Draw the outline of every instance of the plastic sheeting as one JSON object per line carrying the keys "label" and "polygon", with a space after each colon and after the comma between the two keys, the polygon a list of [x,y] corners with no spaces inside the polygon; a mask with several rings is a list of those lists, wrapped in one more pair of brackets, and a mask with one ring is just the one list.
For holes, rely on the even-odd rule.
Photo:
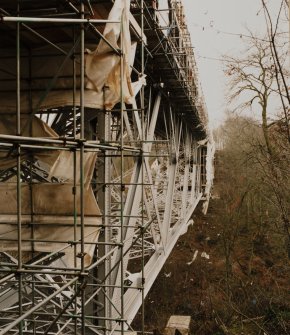
{"label": "plastic sheeting", "polygon": [[[70,246],[72,241],[78,241],[80,237],[80,197],[79,187],[77,188],[76,201],[76,213],[74,213],[74,206],[73,186],[71,183],[67,184],[61,184],[45,183],[30,185],[23,183],[21,187],[21,199],[22,230],[21,234],[22,244],[22,251],[34,251],[50,252],[58,250],[65,246]],[[0,211],[1,215],[0,222],[0,251],[13,251],[17,250],[18,243],[17,214],[17,191],[15,183],[4,183],[0,185]],[[91,188],[84,191],[85,235],[84,242],[85,240],[86,265],[90,264],[93,254],[94,245],[89,244],[97,241],[100,228],[98,226],[101,220],[96,216],[101,215]],[[67,254],[66,261],[68,265],[72,265],[73,261],[71,258],[73,250],[69,247],[62,251]],[[74,214],[76,215],[77,228],[74,231]],[[34,242],[30,241],[23,241],[32,238]],[[79,244],[76,250],[80,251]]]}
{"label": "plastic sheeting", "polygon": [[[66,151],[62,151],[59,155],[57,159],[54,164],[50,170],[49,175],[49,179],[52,179],[54,177],[64,182],[68,181],[72,183],[74,179],[74,169],[72,168],[76,163],[75,183],[78,184],[80,183],[80,153],[77,151],[75,156],[73,152]],[[90,186],[90,182],[92,178],[93,173],[96,160],[96,153],[87,152],[89,153],[84,153],[84,184],[87,190]]]}
{"label": "plastic sheeting", "polygon": [[[72,183],[42,183],[32,184],[22,183],[21,190],[21,214],[26,215],[63,215],[74,216],[74,208],[73,185]],[[0,189],[1,195],[0,210],[1,214],[17,214],[17,200],[16,183],[0,183]],[[100,212],[92,191],[91,189],[85,190],[84,196],[85,200],[84,209],[85,215],[89,216],[100,215]],[[76,212],[80,214],[80,203],[79,186],[77,186],[76,205]],[[68,221],[69,224],[70,219]]]}
{"label": "plastic sheeting", "polygon": [[116,0],[110,13],[108,19],[111,20],[122,21],[122,23],[107,23],[103,34],[105,38],[114,48],[123,52],[123,57],[121,57],[113,51],[110,45],[105,40],[101,40],[95,51],[89,53],[86,58],[86,74],[88,81],[87,88],[100,92],[105,86],[104,103],[105,109],[111,109],[115,104],[121,100],[121,77],[122,79],[122,89],[124,97],[124,102],[127,103],[133,95],[130,76],[131,44],[129,26],[130,0]]}
{"label": "plastic sheeting", "polygon": [[[58,137],[57,133],[52,130],[48,125],[38,118],[34,116],[33,117],[26,115],[21,115],[21,128],[29,122],[29,126],[23,128],[22,136],[28,137],[26,136],[45,138]],[[16,135],[16,116],[9,115],[4,117],[0,118],[0,134],[5,135]],[[16,155],[13,151],[9,151],[0,152],[0,170],[4,170],[12,167],[17,165]],[[58,156],[58,151],[36,150],[33,153],[33,157],[42,161],[48,164],[53,164]],[[22,149],[21,160],[30,159],[31,157],[31,150],[29,155]]]}
{"label": "plastic sheeting", "polygon": [[[32,103],[33,105],[32,110],[39,110],[43,110],[62,107],[75,105],[80,107],[80,92],[78,89],[76,92],[75,99],[74,101],[72,89],[57,91],[51,91],[42,102],[38,105],[39,99],[39,93],[35,92],[32,93]],[[85,90],[84,95],[84,103],[85,107],[90,108],[99,109],[103,109],[104,103],[104,93],[91,90]],[[0,113],[15,113],[16,107],[16,100],[14,95],[0,93],[1,106],[0,107]],[[26,95],[22,95],[20,103],[21,105],[21,112],[22,114],[31,112],[29,97]]]}
{"label": "plastic sheeting", "polygon": [[[48,151],[35,152],[35,158],[43,161],[50,166],[48,179],[52,181],[57,180],[62,182],[30,184],[21,182],[21,228],[22,251],[36,251],[49,252],[64,249],[66,262],[69,266],[73,266],[74,262],[72,242],[80,240],[80,167],[80,154],[66,151]],[[123,50],[123,56],[117,55],[103,39],[94,51],[88,51],[85,61],[86,87],[84,94],[85,106],[97,109],[112,109],[116,103],[121,102],[121,83],[124,102],[133,104],[135,96],[145,82],[145,76],[140,78],[137,82],[131,83],[131,67],[135,61],[136,43],[131,44],[129,25],[130,0],[116,0],[109,15],[109,20],[122,21],[122,30],[121,23],[107,23],[103,34],[114,48]],[[26,114],[38,109],[42,110],[72,105],[80,105],[80,92],[78,88],[74,101],[72,89],[72,68],[70,59],[62,69],[60,76],[54,83],[51,91],[45,97],[43,93],[51,79],[58,70],[64,60],[63,56],[56,56],[48,53],[43,65],[44,58],[40,54],[46,54],[46,50],[31,50],[34,57],[32,64],[32,90],[30,98],[26,93],[21,95],[21,104],[22,124],[28,124],[22,135],[42,138],[58,136],[52,129],[38,118]],[[84,153],[84,222],[85,264],[89,265],[92,259],[101,224],[100,211],[90,184],[96,160],[96,153]],[[10,178],[10,182],[0,183],[0,214],[0,250],[11,251],[18,250],[17,205],[17,183]],[[0,133],[15,135],[15,117],[8,114],[15,114],[16,106],[15,95],[2,92],[0,110],[2,114],[0,122]],[[2,169],[16,165],[16,159],[9,153],[1,153]],[[15,72],[14,63],[4,65],[0,67],[10,66],[11,73]],[[80,246],[77,242],[76,252],[80,252]],[[28,157],[23,151],[23,160]],[[22,69],[26,71],[27,66],[22,65]],[[25,56],[21,61],[26,62]],[[79,79],[76,86],[79,88]],[[76,173],[73,172],[76,165]],[[39,93],[39,89],[44,90]]]}
{"label": "plastic sheeting", "polygon": [[[64,260],[69,267],[74,265],[72,242],[81,240],[80,222],[81,202],[80,191],[80,153],[61,151],[52,163],[48,178],[66,181],[62,183],[41,183],[31,184],[21,182],[21,219],[22,229],[21,233],[22,251],[33,251],[52,252],[66,247],[63,251],[65,255]],[[87,267],[91,262],[100,229],[101,220],[101,214],[90,184],[96,161],[96,153],[90,152],[84,154],[84,223],[85,263]],[[9,182],[0,183],[0,251],[18,251],[17,207],[17,183],[10,178]],[[34,134],[41,135],[42,123],[37,123]],[[76,165],[76,176],[74,184],[74,161]],[[80,243],[77,243],[76,252],[80,252]],[[49,132],[49,128],[46,124],[45,128]]]}
{"label": "plastic sheeting", "polygon": [[[36,107],[40,110],[50,109],[68,106],[74,106],[72,105],[80,106],[80,92],[77,90],[74,101],[72,90],[64,90],[60,91],[51,91],[43,101],[38,106],[39,98],[39,94],[35,92],[32,93],[33,109],[34,111]],[[84,91],[84,103],[85,107],[95,109],[104,109],[104,101],[107,101],[106,109],[110,109],[114,107],[115,103],[121,101],[118,99],[111,103],[110,96],[116,96],[107,90],[98,92],[94,90],[87,90]],[[3,113],[8,114],[15,113],[16,107],[16,101],[14,95],[0,93],[0,99],[1,103],[0,108],[0,114]],[[137,95],[142,86],[146,84],[145,76],[141,76],[139,80],[131,84],[133,95],[128,96],[125,103],[132,104],[136,95]],[[24,114],[30,113],[31,110],[29,97],[25,95],[21,95],[21,113]]]}
{"label": "plastic sheeting", "polygon": [[[134,83],[131,83],[131,67],[134,63],[137,44],[131,41],[129,26],[130,6],[130,0],[116,0],[109,15],[108,19],[116,21],[122,21],[122,30],[121,23],[107,23],[104,32],[104,36],[116,50],[123,50],[123,58],[118,55],[102,38],[97,47],[91,44],[86,46],[85,65],[85,80],[86,86],[84,94],[84,106],[90,108],[111,110],[121,99],[121,83],[124,103],[132,104],[137,88],[144,83],[144,76]],[[80,105],[80,68],[76,66],[77,89],[75,99],[73,97],[73,64],[69,58],[64,64],[65,55],[55,55],[54,49],[47,47],[30,50],[33,57],[31,64],[31,77],[30,86],[24,81],[21,87],[24,90],[31,90],[31,97],[26,93],[21,94],[21,113],[30,113],[34,111],[74,105]],[[16,95],[0,92],[0,98],[1,102],[0,113],[15,113],[16,107]],[[10,59],[9,55],[15,55],[11,52],[4,59],[0,66],[7,74],[7,79],[11,79],[11,76],[15,77],[15,58]],[[27,59],[27,55],[23,54],[21,61],[22,77],[29,77]],[[50,92],[44,98],[44,93],[56,73],[60,74],[54,81]],[[59,45],[68,52],[72,45]],[[8,89],[12,90],[16,87],[2,87],[0,82],[0,91]]]}
{"label": "plastic sheeting", "polygon": [[211,132],[209,138],[207,141],[206,146],[207,144],[206,166],[206,176],[205,197],[206,199],[203,205],[203,209],[202,210],[204,214],[206,214],[208,209],[210,199],[211,195],[211,190],[213,185],[214,175],[214,162],[215,148],[215,144]]}

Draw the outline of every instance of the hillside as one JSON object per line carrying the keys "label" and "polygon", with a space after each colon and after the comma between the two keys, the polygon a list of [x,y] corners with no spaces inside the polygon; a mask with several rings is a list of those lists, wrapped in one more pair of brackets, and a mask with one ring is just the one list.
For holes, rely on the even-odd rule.
{"label": "hillside", "polygon": [[[285,256],[282,240],[277,239],[277,234],[273,233],[263,220],[258,225],[249,208],[246,216],[238,197],[233,199],[221,194],[224,189],[225,177],[229,177],[221,156],[216,167],[215,196],[211,202],[208,214],[205,216],[199,212],[193,216],[194,224],[189,229],[187,233],[181,237],[147,297],[145,307],[145,330],[161,334],[171,314],[188,315],[192,316],[191,335],[255,335],[259,334],[268,335],[285,335],[290,333],[290,301],[289,260]],[[236,185],[229,183],[228,187],[234,191]],[[134,325],[138,330],[139,321],[138,317]],[[266,225],[261,227],[261,223]]]}
{"label": "hillside", "polygon": [[[227,293],[226,272],[225,258],[223,254],[222,222],[219,216],[219,200],[213,200],[209,213],[205,218],[202,214],[194,216],[194,226],[190,227],[188,232],[180,239],[146,299],[145,310],[145,317],[146,331],[156,330],[161,334],[171,314],[189,315],[192,317],[191,334],[198,335],[210,335],[235,334],[239,335],[262,334],[265,329],[265,334],[274,335],[290,334],[290,329],[289,263],[285,264],[284,260],[274,255],[264,241],[255,241],[255,250],[251,260],[251,274],[247,273],[246,269],[250,260],[250,255],[244,247],[247,236],[241,232],[241,236],[236,248],[232,264],[232,277],[230,281],[230,298]],[[198,249],[198,254],[193,262],[193,257]]]}

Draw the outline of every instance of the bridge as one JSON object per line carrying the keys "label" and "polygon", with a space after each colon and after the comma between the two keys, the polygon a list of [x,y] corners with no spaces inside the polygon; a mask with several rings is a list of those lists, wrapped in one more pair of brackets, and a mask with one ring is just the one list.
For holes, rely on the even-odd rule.
{"label": "bridge", "polygon": [[114,334],[134,331],[130,325],[138,311],[144,316],[144,299],[179,237],[186,232],[193,213],[199,203],[207,210],[212,180],[213,139],[208,128],[207,112],[199,82],[193,50],[181,0],[160,1],[146,0],[26,0],[19,1],[1,0],[0,5],[0,33],[1,37],[0,64],[0,215],[0,334]]}

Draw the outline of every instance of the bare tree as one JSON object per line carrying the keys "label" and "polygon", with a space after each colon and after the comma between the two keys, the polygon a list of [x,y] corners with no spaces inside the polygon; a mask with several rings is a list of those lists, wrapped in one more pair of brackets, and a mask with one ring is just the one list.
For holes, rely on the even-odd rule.
{"label": "bare tree", "polygon": [[273,64],[271,60],[272,56],[264,41],[252,36],[245,57],[240,59],[230,57],[226,57],[226,68],[225,73],[230,79],[230,101],[238,100],[238,106],[235,108],[242,110],[251,108],[256,100],[261,108],[262,127],[267,148],[269,154],[272,154],[272,150],[269,138],[268,129],[268,107],[270,95],[277,92],[275,86],[274,88],[275,73]]}
{"label": "bare tree", "polygon": [[[290,258],[290,248],[289,195],[289,166],[290,160],[289,139],[289,133],[288,102],[289,94],[287,86],[287,75],[282,66],[285,62],[286,55],[281,47],[282,52],[278,55],[277,46],[279,42],[276,40],[277,28],[278,22],[275,28],[270,20],[270,13],[267,6],[263,0],[264,7],[269,23],[269,35],[270,39],[252,36],[248,41],[248,45],[245,56],[240,58],[226,57],[225,73],[229,78],[229,86],[230,90],[229,99],[231,102],[236,101],[237,105],[236,109],[243,110],[260,109],[261,125],[264,142],[260,144],[257,148],[255,160],[260,167],[263,174],[262,182],[268,186],[269,194],[269,199],[274,202],[278,211],[280,219],[282,223],[286,240],[288,257]],[[280,110],[283,111],[284,117],[270,122],[270,116],[274,118],[273,107],[273,102],[280,102]],[[281,8],[280,9],[278,20],[280,16]]]}
{"label": "bare tree", "polygon": [[[289,90],[287,84],[287,75],[289,78],[289,74],[284,67],[280,56],[278,50],[277,40],[277,36],[281,14],[284,8],[284,12],[289,14],[290,8],[290,4],[288,12],[288,7],[287,0],[281,0],[279,11],[275,22],[274,23],[269,9],[267,4],[265,0],[261,0],[262,6],[264,11],[265,19],[267,26],[267,33],[269,40],[269,44],[271,52],[273,58],[273,62],[275,71],[275,76],[280,96],[283,109],[288,139],[290,144],[290,138],[289,115],[290,97]],[[285,15],[287,18],[287,14]],[[288,19],[289,22],[289,16]]]}

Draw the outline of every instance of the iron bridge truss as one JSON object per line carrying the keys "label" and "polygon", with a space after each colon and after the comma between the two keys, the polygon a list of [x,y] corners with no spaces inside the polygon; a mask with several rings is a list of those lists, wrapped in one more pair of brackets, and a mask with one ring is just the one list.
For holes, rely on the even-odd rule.
{"label": "iron bridge truss", "polygon": [[[134,0],[130,1],[64,0],[0,0],[0,34],[1,38],[0,65],[0,191],[1,195],[0,248],[0,334],[109,334],[132,331],[131,324],[139,309],[144,320],[144,299],[179,237],[186,232],[193,213],[200,201],[206,201],[209,196],[207,174],[210,135],[208,130],[206,109],[198,82],[197,70],[180,0],[170,0],[164,10],[157,1]],[[88,80],[95,75],[88,72],[88,59],[102,42],[108,50],[103,61],[104,70],[113,58],[116,66],[113,83],[108,84],[105,77],[101,90],[88,86]],[[130,34],[130,44],[136,46],[133,59],[126,54],[126,28]],[[111,26],[117,37],[114,45],[106,32]],[[139,87],[127,100],[126,91],[130,85],[134,88]],[[103,107],[96,107],[95,94],[103,98]],[[118,95],[111,105],[106,105],[106,96]],[[96,81],[103,75],[99,71]],[[112,18],[115,10],[118,19]]]}

